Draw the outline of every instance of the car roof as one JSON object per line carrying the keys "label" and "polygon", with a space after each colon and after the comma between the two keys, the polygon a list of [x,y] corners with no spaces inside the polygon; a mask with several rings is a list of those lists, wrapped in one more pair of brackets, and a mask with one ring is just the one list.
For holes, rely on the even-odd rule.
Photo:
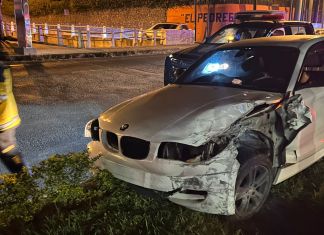
{"label": "car roof", "polygon": [[183,23],[179,23],[167,22],[163,22],[161,23],[156,23],[155,25],[163,24],[174,25],[183,25]]}
{"label": "car roof", "polygon": [[227,49],[239,47],[244,47],[265,46],[281,46],[292,47],[301,48],[301,47],[309,45],[310,46],[317,42],[324,41],[324,36],[318,35],[287,35],[289,36],[285,36],[265,37],[252,39],[244,40],[227,44],[221,45],[223,46],[218,47],[218,49]]}
{"label": "car roof", "polygon": [[285,21],[279,20],[281,21],[263,20],[250,20],[248,21],[242,21],[244,22],[229,24],[232,25],[238,26],[241,25],[261,25],[268,26],[270,27],[276,25],[274,26],[281,25],[311,25],[311,23],[310,22],[302,21],[289,21],[283,20]]}
{"label": "car roof", "polygon": [[271,28],[278,25],[283,25],[281,23],[272,21],[252,20],[254,21],[250,20],[252,21],[246,21],[238,23],[234,23],[226,25],[225,27],[230,27],[237,26],[235,27],[246,26],[252,26],[263,27],[267,27]]}
{"label": "car roof", "polygon": [[302,24],[312,24],[312,23],[305,21],[294,21],[286,20],[284,21],[280,21],[278,22],[287,23]]}
{"label": "car roof", "polygon": [[249,20],[251,21],[246,21],[238,23],[235,23],[229,24],[223,27],[224,28],[239,27],[237,28],[243,27],[247,27],[264,28],[268,30],[270,30],[274,28],[288,26],[312,26],[311,23],[302,21],[276,21],[266,20],[268,21],[262,20]]}

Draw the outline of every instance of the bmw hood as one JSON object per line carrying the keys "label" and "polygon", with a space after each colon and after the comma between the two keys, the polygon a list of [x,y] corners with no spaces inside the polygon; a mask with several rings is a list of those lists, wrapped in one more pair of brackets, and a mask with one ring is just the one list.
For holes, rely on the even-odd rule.
{"label": "bmw hood", "polygon": [[[218,135],[225,131],[230,125],[253,110],[256,106],[267,103],[272,103],[282,98],[282,94],[257,91],[246,90],[235,88],[188,85],[176,85],[174,84],[146,94],[139,96],[113,107],[100,115],[99,122],[100,128],[116,133],[117,135],[130,136],[139,138],[156,143],[165,142],[177,142],[195,146],[199,146],[205,143],[213,137]],[[129,128],[121,128],[123,125]]]}

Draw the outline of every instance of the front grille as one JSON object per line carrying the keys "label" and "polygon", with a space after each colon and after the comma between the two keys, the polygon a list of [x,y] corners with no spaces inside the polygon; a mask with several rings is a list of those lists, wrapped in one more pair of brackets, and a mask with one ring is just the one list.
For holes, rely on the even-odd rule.
{"label": "front grille", "polygon": [[117,135],[111,132],[107,132],[106,134],[108,146],[116,150],[120,149],[119,148],[118,143],[118,139]]}
{"label": "front grille", "polygon": [[130,158],[139,160],[144,159],[148,156],[149,151],[150,147],[150,142],[140,139],[132,137],[125,136],[121,138],[121,142],[120,142],[122,154],[127,157]]}

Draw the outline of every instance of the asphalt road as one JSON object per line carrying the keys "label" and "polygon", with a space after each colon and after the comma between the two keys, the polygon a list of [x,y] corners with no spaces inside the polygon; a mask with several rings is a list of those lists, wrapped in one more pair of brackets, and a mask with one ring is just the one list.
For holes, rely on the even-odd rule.
{"label": "asphalt road", "polygon": [[[23,154],[27,165],[34,165],[54,154],[63,154],[74,152],[84,151],[89,140],[83,137],[84,127],[87,121],[98,116],[104,110],[125,100],[163,86],[163,73],[164,55],[154,55],[150,56],[139,56],[98,59],[84,59],[80,60],[22,64],[13,65],[12,69],[14,80],[14,93],[18,103],[23,124],[17,130],[17,137],[20,150]],[[5,169],[1,164],[0,171],[5,173]]]}

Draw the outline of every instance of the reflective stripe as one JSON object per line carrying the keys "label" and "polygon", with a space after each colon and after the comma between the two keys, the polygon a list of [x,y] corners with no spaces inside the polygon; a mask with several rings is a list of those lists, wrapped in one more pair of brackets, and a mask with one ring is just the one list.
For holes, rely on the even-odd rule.
{"label": "reflective stripe", "polygon": [[3,150],[2,151],[3,154],[7,153],[14,149],[16,146],[15,145],[11,145],[9,146]]}
{"label": "reflective stripe", "polygon": [[19,120],[19,116],[18,115],[14,117],[11,121],[6,123],[2,125],[0,125],[0,131],[5,129],[12,125],[14,123]]}
{"label": "reflective stripe", "polygon": [[0,95],[0,101],[3,101],[7,100],[8,96],[7,98],[7,95]]}

